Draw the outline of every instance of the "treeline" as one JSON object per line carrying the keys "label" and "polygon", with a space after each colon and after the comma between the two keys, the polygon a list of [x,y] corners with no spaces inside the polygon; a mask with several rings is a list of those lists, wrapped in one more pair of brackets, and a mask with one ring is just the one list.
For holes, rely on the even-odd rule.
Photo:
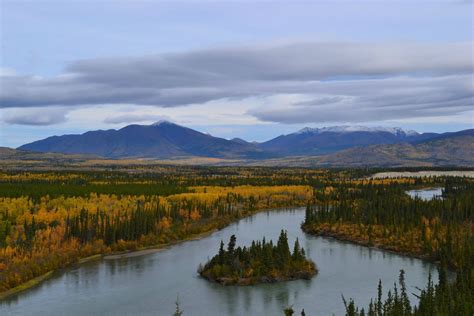
{"label": "treeline", "polygon": [[205,265],[198,268],[200,275],[210,280],[225,284],[242,284],[247,285],[262,282],[273,282],[301,278],[309,279],[316,273],[316,269],[315,265],[312,261],[307,259],[304,249],[300,247],[298,239],[295,241],[292,253],[290,250],[286,231],[282,230],[276,245],[271,240],[267,242],[264,237],[262,241],[253,241],[250,247],[236,247],[236,239],[235,234],[231,236],[226,250],[223,241],[221,242],[218,254],[208,261]]}
{"label": "treeline", "polygon": [[[313,203],[307,206],[305,221],[302,227],[306,232],[355,242],[363,245],[374,246],[424,258],[439,263],[439,282],[435,286],[431,280],[426,288],[419,293],[419,304],[413,308],[409,304],[406,297],[394,287],[386,301],[381,302],[381,289],[379,285],[379,299],[364,310],[355,307],[355,302],[346,303],[347,315],[472,315],[474,311],[474,224],[474,183],[472,179],[462,178],[445,178],[442,196],[427,201],[418,197],[412,198],[405,193],[406,188],[399,184],[374,185],[373,183],[336,187],[316,194]],[[447,282],[446,275],[448,267],[456,269],[457,276],[454,282]],[[404,289],[404,281],[401,274],[400,288]]]}
{"label": "treeline", "polygon": [[[351,170],[338,170],[268,167],[210,167],[155,165],[144,169],[132,166],[125,168],[112,168],[106,171],[56,171],[52,172],[38,171],[0,171],[0,184],[2,196],[16,197],[20,194],[30,196],[39,190],[44,195],[57,196],[61,195],[76,196],[83,196],[85,192],[94,192],[99,193],[96,188],[92,189],[93,185],[107,185],[116,186],[113,190],[125,190],[129,185],[155,185],[159,187],[168,186],[172,187],[207,186],[240,186],[245,185],[260,186],[309,185],[319,188],[333,182],[339,183],[353,179],[361,178],[364,173],[357,169]],[[112,192],[104,191],[103,194],[136,194],[132,191],[124,192],[120,191]],[[103,190],[108,190],[105,186]],[[137,186],[138,189],[144,188]]]}
{"label": "treeline", "polygon": [[[57,171],[53,172],[35,171],[16,172],[12,171],[0,172],[0,194],[4,197],[15,197],[26,196],[36,199],[47,195],[51,197],[68,196],[86,196],[91,193],[125,195],[167,195],[184,192],[186,187],[197,186],[223,186],[227,187],[248,185],[257,186],[308,185],[318,189],[333,185],[349,185],[359,182],[370,181],[360,179],[370,170],[325,170],[294,168],[238,167],[226,167],[154,166],[151,171],[131,168],[128,172],[116,170],[102,171]],[[433,177],[429,178],[407,180],[403,179],[369,180],[374,183],[403,183],[407,186],[414,184],[421,185],[439,183],[441,178]]]}
{"label": "treeline", "polygon": [[27,196],[34,200],[37,200],[44,196],[54,197],[65,196],[72,197],[81,196],[86,197],[92,193],[101,194],[130,195],[158,195],[167,196],[173,194],[184,193],[190,191],[185,187],[181,187],[176,184],[159,183],[147,184],[137,184],[133,183],[129,184],[73,184],[51,183],[23,183],[0,183],[0,191],[3,197],[16,197]]}
{"label": "treeline", "polygon": [[330,192],[316,194],[316,199],[312,205],[308,205],[303,229],[312,233],[348,239],[371,246],[376,246],[427,258],[434,261],[445,260],[448,265],[455,268],[463,265],[472,256],[474,208],[474,181],[460,178],[447,178],[444,183],[443,197],[429,200],[424,200],[418,197],[412,198],[405,193],[405,188],[399,184],[379,185],[372,184],[336,187]]}
{"label": "treeline", "polygon": [[25,197],[13,198],[5,197],[0,199],[0,291],[8,290],[44,273],[63,267],[82,258],[97,254],[105,254],[117,251],[132,250],[149,246],[162,245],[225,226],[237,219],[251,214],[259,209],[303,205],[312,197],[312,188],[304,186],[246,186],[229,188],[200,186],[193,188],[182,188],[189,192],[167,195],[122,195],[94,194],[73,197],[65,196],[54,197],[46,196],[36,199]]}

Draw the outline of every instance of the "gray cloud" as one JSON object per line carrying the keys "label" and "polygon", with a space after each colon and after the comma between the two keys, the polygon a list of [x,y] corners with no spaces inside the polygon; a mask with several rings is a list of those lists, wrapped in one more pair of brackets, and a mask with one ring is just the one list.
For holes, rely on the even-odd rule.
{"label": "gray cloud", "polygon": [[68,111],[65,109],[57,109],[59,108],[47,109],[42,108],[38,109],[16,109],[13,111],[9,111],[9,110],[2,112],[2,116],[1,120],[5,123],[10,124],[24,125],[28,125],[43,126],[52,125],[65,122],[67,120],[66,115]]}
{"label": "gray cloud", "polygon": [[136,114],[125,114],[123,115],[113,116],[105,118],[103,122],[106,123],[110,124],[131,123],[149,121],[153,121],[166,120],[171,121],[170,117],[158,115]]}
{"label": "gray cloud", "polygon": [[293,123],[352,122],[365,122],[418,117],[442,116],[465,112],[473,110],[473,103],[474,89],[471,75],[461,75],[435,78],[391,78],[380,80],[367,80],[356,82],[326,82],[315,85],[313,91],[317,93],[322,91],[333,94],[338,97],[325,97],[287,105],[277,108],[254,109],[250,113],[263,121]]}
{"label": "gray cloud", "polygon": [[[473,47],[471,43],[439,44],[421,44],[405,43],[387,44],[365,43],[325,43],[302,42],[286,44],[214,49],[132,58],[118,58],[85,60],[76,62],[68,66],[63,75],[53,78],[40,78],[29,76],[8,75],[0,77],[0,107],[32,107],[58,105],[65,106],[125,103],[166,107],[180,106],[228,98],[239,99],[255,96],[269,96],[277,94],[305,94],[313,101],[267,109],[256,109],[250,113],[262,120],[284,122],[302,122],[354,118],[359,114],[366,118],[391,118],[410,115],[435,115],[445,111],[464,111],[467,106],[472,106],[473,91],[472,87],[474,64],[472,60]],[[404,113],[397,112],[397,108],[404,108]]]}

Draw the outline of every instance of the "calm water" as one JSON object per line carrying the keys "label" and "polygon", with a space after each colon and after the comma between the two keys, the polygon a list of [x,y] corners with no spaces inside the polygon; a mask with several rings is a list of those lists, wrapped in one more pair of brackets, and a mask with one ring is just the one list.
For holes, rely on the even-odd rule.
{"label": "calm water", "polygon": [[406,192],[413,198],[417,196],[422,199],[425,200],[430,200],[436,197],[440,197],[442,193],[442,188],[428,188],[430,189],[412,190]]}
{"label": "calm water", "polygon": [[[242,220],[204,239],[183,243],[162,251],[138,257],[98,261],[84,264],[61,273],[32,289],[0,303],[0,315],[171,315],[178,292],[185,316],[192,315],[282,315],[282,309],[291,304],[299,312],[303,306],[309,315],[340,315],[344,313],[341,294],[355,299],[358,304],[368,304],[371,297],[375,297],[378,280],[382,279],[385,288],[391,287],[398,278],[399,270],[406,270],[408,291],[417,293],[415,286],[425,287],[430,270],[437,279],[436,269],[433,265],[414,259],[324,238],[307,235],[301,231],[300,224],[304,218],[304,209],[265,212]],[[303,247],[319,267],[319,274],[310,281],[302,280],[246,287],[225,287],[199,278],[196,272],[199,263],[216,254],[222,238],[226,243],[231,234],[236,234],[238,245],[250,244],[251,240],[266,237],[276,241],[281,228],[287,229],[291,244],[298,237]]]}

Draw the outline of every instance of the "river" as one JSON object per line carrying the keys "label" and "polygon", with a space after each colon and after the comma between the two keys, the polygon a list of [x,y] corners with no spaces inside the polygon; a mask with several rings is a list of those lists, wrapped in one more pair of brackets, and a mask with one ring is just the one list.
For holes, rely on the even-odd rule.
{"label": "river", "polygon": [[[429,272],[437,279],[436,269],[434,265],[421,260],[325,238],[308,235],[301,231],[300,225],[304,218],[304,208],[285,210],[275,210],[259,213],[251,217],[243,219],[203,239],[185,242],[161,251],[137,257],[89,262],[58,272],[50,279],[33,288],[0,302],[0,315],[171,315],[178,294],[183,315],[283,315],[282,309],[291,304],[298,313],[304,307],[307,315],[343,315],[344,311],[341,295],[354,298],[357,304],[367,306],[371,297],[376,297],[378,279],[382,280],[384,289],[391,288],[398,279],[399,270],[404,269],[406,273],[408,293],[417,293],[416,287],[425,287]],[[196,271],[199,264],[216,254],[221,240],[227,241],[232,234],[237,235],[237,245],[249,245],[252,240],[266,238],[276,241],[282,228],[287,230],[291,248],[297,236],[309,256],[316,262],[320,272],[312,279],[243,287],[219,285],[200,278]],[[410,295],[414,303],[416,297]]]}

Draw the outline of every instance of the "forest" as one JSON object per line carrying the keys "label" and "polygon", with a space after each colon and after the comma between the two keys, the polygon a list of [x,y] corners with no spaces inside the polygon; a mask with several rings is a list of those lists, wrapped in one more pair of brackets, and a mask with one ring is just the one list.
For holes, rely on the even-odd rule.
{"label": "forest", "polygon": [[[442,196],[427,201],[417,197],[412,198],[405,194],[405,186],[399,183],[392,183],[388,185],[382,185],[371,183],[359,183],[355,185],[338,185],[324,191],[315,193],[313,201],[307,206],[305,220],[302,227],[308,233],[340,239],[389,250],[429,260],[439,264],[439,279],[436,285],[430,278],[426,287],[418,293],[419,304],[412,309],[407,299],[403,272],[401,272],[399,286],[389,291],[387,301],[381,302],[382,289],[380,283],[378,289],[378,298],[367,308],[357,308],[354,301],[345,302],[348,315],[411,315],[472,315],[474,311],[474,228],[473,224],[474,214],[474,181],[466,178],[445,178],[443,182]],[[456,279],[449,283],[446,276],[448,267],[456,271]]]}
{"label": "forest", "polygon": [[258,283],[270,283],[298,279],[309,279],[317,273],[316,265],[311,260],[307,259],[304,249],[300,247],[298,239],[295,241],[292,253],[290,250],[286,231],[282,230],[275,246],[271,239],[268,243],[264,237],[262,241],[252,241],[251,247],[236,247],[236,236],[232,234],[226,250],[222,241],[217,255],[210,259],[205,265],[198,268],[199,274],[209,280],[217,282],[226,285],[236,284],[241,285],[248,285]]}

